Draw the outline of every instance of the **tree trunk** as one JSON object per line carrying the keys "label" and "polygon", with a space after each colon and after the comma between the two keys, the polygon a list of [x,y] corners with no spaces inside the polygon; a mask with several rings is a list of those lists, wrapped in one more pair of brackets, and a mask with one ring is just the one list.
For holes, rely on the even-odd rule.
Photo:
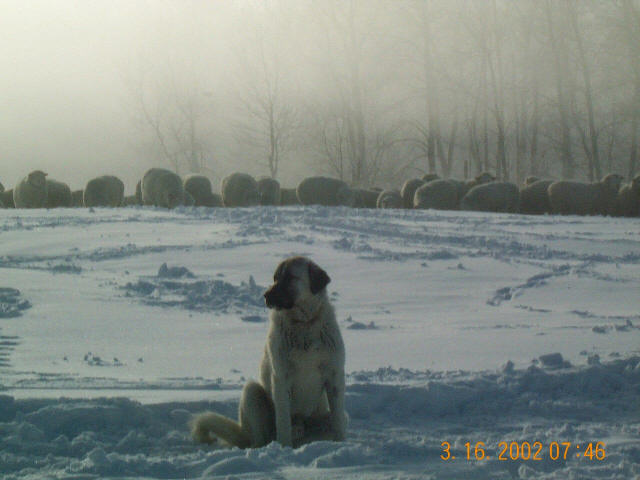
{"label": "tree trunk", "polygon": [[488,96],[487,71],[486,56],[483,65],[483,69],[481,77],[482,81],[483,99],[483,134],[482,169],[485,173],[490,171],[489,154],[488,112]]}
{"label": "tree trunk", "polygon": [[554,76],[556,87],[557,103],[560,119],[560,128],[561,140],[560,153],[562,165],[562,177],[566,179],[570,179],[574,178],[574,167],[571,148],[571,130],[569,120],[569,108],[567,96],[565,91],[564,78],[566,78],[566,62],[568,61],[566,51],[562,51],[554,28],[551,10],[551,0],[545,0],[545,8],[548,31],[552,47],[554,70]]}
{"label": "tree trunk", "polygon": [[531,137],[529,151],[529,172],[533,175],[540,175],[541,171],[538,161],[537,155],[538,149],[539,114],[539,97],[538,74],[534,73],[532,84],[533,86],[533,108],[531,120]]}
{"label": "tree trunk", "polygon": [[624,18],[627,44],[628,49],[633,72],[634,94],[631,109],[631,143],[628,168],[628,176],[630,180],[636,175],[639,151],[638,142],[638,129],[640,122],[640,54],[638,51],[638,45],[640,42],[640,12],[631,0],[623,0],[622,5],[622,14]]}
{"label": "tree trunk", "polygon": [[496,173],[503,181],[507,181],[509,177],[506,155],[505,113],[504,110],[504,91],[503,80],[504,74],[502,66],[503,62],[500,42],[498,38],[498,25],[497,20],[498,18],[496,0],[492,1],[493,19],[493,32],[495,59],[495,67],[491,60],[489,47],[486,49],[491,76],[494,95],[494,104],[497,130],[496,167]]}
{"label": "tree trunk", "polygon": [[449,138],[448,143],[446,155],[443,154],[441,162],[442,168],[442,174],[444,178],[449,178],[453,167],[455,148],[457,138],[458,122],[457,115],[453,121]]}
{"label": "tree trunk", "polygon": [[[477,101],[470,118],[467,123],[467,133],[468,149],[474,165],[474,170],[476,175],[482,173],[482,158],[481,158],[479,142],[477,136],[477,115],[478,107]],[[465,160],[465,165],[464,178],[468,178],[470,171],[469,162]]]}
{"label": "tree trunk", "polygon": [[640,112],[639,113],[640,105],[640,79],[636,80],[634,99],[634,105],[637,107],[632,110],[631,133],[631,144],[629,161],[628,172],[628,178],[631,180],[635,175],[637,170],[638,152],[638,131]]}
{"label": "tree trunk", "polygon": [[598,133],[595,124],[595,119],[593,101],[593,94],[591,76],[591,72],[584,46],[584,41],[577,22],[577,17],[578,13],[574,3],[569,3],[570,7],[569,16],[576,40],[578,51],[578,55],[585,88],[585,102],[587,110],[588,118],[589,137],[590,151],[588,155],[591,161],[591,167],[597,179],[602,178],[598,141]]}
{"label": "tree trunk", "polygon": [[356,36],[355,15],[353,1],[349,4],[348,46],[349,45],[348,57],[350,61],[350,73],[349,80],[351,96],[351,105],[349,119],[350,133],[350,137],[352,145],[353,165],[352,172],[352,185],[359,185],[365,180],[367,165],[365,124],[363,108],[362,93],[360,74],[360,68],[361,54]]}
{"label": "tree trunk", "polygon": [[429,173],[436,173],[436,153],[437,144],[440,140],[439,115],[439,107],[438,100],[439,96],[437,80],[434,69],[429,10],[430,3],[426,2],[422,5],[421,14],[422,12],[423,52],[423,60],[424,76],[427,106],[428,135],[427,140],[427,167]]}
{"label": "tree trunk", "polygon": [[188,119],[189,125],[189,150],[190,148],[189,165],[190,171],[194,173],[201,173],[201,169],[200,160],[198,154],[199,151],[197,139],[195,113],[192,108],[188,110],[190,114]]}

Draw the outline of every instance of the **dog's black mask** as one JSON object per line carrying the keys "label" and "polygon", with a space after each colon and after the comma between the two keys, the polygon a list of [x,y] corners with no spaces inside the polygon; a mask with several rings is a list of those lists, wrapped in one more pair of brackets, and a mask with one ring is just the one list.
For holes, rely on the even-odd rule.
{"label": "dog's black mask", "polygon": [[266,306],[278,310],[285,310],[293,308],[297,298],[298,292],[294,285],[296,281],[302,280],[296,277],[296,272],[304,272],[305,265],[309,278],[309,286],[312,294],[316,294],[326,287],[331,280],[325,271],[311,261],[303,257],[292,257],[281,262],[274,273],[274,283],[264,294]]}

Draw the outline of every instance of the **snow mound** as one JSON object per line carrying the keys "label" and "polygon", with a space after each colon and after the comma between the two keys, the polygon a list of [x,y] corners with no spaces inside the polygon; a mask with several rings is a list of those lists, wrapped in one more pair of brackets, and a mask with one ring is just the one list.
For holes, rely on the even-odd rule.
{"label": "snow mound", "polygon": [[125,365],[115,356],[111,361],[103,359],[99,356],[92,353],[93,352],[89,352],[84,355],[83,361],[89,366],[108,367],[121,367]]}
{"label": "snow mound", "polygon": [[56,273],[65,273],[78,274],[82,272],[82,268],[79,266],[72,263],[60,263],[54,264],[48,261],[46,270],[48,270],[55,274]]}
{"label": "snow mound", "polygon": [[352,330],[376,330],[380,328],[373,322],[375,321],[371,321],[367,324],[358,321],[354,321],[351,316],[345,318],[346,328]]}
{"label": "snow mound", "polygon": [[565,361],[560,353],[553,353],[549,354],[546,354],[539,357],[539,361],[541,362],[543,367],[550,368],[568,368],[571,366],[569,362]]}
{"label": "snow mound", "polygon": [[[0,395],[0,475],[3,479],[34,478],[204,478],[243,475],[277,478],[340,478],[341,474],[356,469],[365,475],[384,469],[389,472],[428,468],[435,478],[514,478],[510,472],[523,474],[516,478],[570,478],[568,471],[579,474],[573,478],[633,478],[623,474],[640,470],[640,443],[637,432],[640,409],[637,398],[640,381],[640,356],[611,362],[560,369],[531,367],[520,371],[512,366],[493,372],[439,372],[384,369],[351,374],[346,397],[350,421],[347,442],[314,442],[294,450],[274,443],[255,450],[220,449],[194,444],[189,437],[187,422],[190,415],[208,409],[234,417],[238,401],[144,404],[121,398],[86,400],[20,400]],[[552,462],[544,452],[542,462],[501,462],[494,459],[481,462],[442,462],[442,442],[447,440],[460,456],[465,441],[485,441],[487,453],[501,441],[531,441],[535,438],[546,445],[554,441],[606,441],[607,462],[590,462],[575,458]],[[562,361],[561,354],[551,354],[551,367]]]}
{"label": "snow mound", "polygon": [[163,263],[160,268],[157,275],[160,278],[182,278],[184,277],[189,278],[195,278],[195,276],[190,270],[185,267],[168,267],[167,263]]}
{"label": "snow mound", "polygon": [[237,285],[218,279],[199,279],[185,267],[168,267],[165,262],[160,268],[157,277],[142,277],[136,283],[128,282],[123,288],[128,296],[140,298],[145,304],[166,307],[176,307],[203,312],[212,312],[216,314],[236,313],[241,314],[251,312],[246,321],[253,322],[258,321],[252,313],[262,313],[265,309],[263,294],[266,288],[256,284],[252,275],[248,281]]}
{"label": "snow mound", "polygon": [[22,298],[21,293],[18,289],[7,287],[0,287],[0,318],[11,318],[20,316],[22,312],[32,306],[30,302]]}
{"label": "snow mound", "polygon": [[[419,418],[427,419],[445,416],[486,414],[494,415],[515,414],[530,417],[564,417],[568,415],[576,419],[598,418],[602,420],[623,412],[640,419],[640,405],[637,401],[637,393],[640,386],[640,357],[636,356],[607,363],[591,362],[588,366],[572,367],[565,361],[559,352],[539,357],[542,368],[535,365],[523,370],[516,370],[510,361],[501,371],[476,373],[462,372],[417,372],[406,369],[386,368],[368,372],[354,372],[348,376],[354,383],[349,389],[347,404],[352,417],[364,419],[375,418],[383,415],[411,422]],[[403,387],[409,381],[412,385]]]}

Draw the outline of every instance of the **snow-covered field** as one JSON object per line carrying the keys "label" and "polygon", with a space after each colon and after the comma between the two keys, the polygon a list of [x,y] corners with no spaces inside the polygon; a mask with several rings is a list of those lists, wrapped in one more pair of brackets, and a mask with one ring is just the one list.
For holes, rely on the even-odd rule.
{"label": "snow-covered field", "polygon": [[[145,208],[34,211],[0,210],[0,479],[197,478],[547,479],[590,478],[627,479],[640,477],[640,219],[500,215],[463,212],[391,211],[313,207],[265,208],[242,209],[179,209],[172,211]],[[295,450],[275,444],[257,450],[219,449],[192,444],[186,427],[190,414],[210,408],[235,418],[240,389],[247,378],[255,378],[267,329],[267,313],[261,297],[279,260],[296,253],[311,256],[333,278],[327,289],[336,308],[347,351],[349,431],[345,443],[316,442]],[[527,460],[525,442],[533,447]]]}

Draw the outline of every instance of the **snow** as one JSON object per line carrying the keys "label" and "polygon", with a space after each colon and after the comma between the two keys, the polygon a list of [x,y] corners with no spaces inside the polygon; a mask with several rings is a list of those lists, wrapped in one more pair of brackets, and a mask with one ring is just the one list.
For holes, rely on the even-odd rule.
{"label": "snow", "polygon": [[[129,206],[123,209],[0,211],[0,479],[188,478],[557,479],[576,478],[627,479],[640,476],[640,219],[530,216],[460,212],[366,210],[319,207],[225,209],[181,208],[172,211]],[[330,274],[329,297],[335,306],[346,347],[348,438],[344,443],[316,442],[294,450],[274,444],[248,451],[195,445],[187,434],[190,415],[210,409],[235,418],[240,390],[247,379],[256,377],[269,322],[261,296],[280,260],[293,254],[309,255]],[[537,442],[544,445],[542,460],[498,460],[499,442]],[[607,446],[604,461],[576,456],[591,442]],[[572,442],[568,459],[551,460],[548,446],[553,442]],[[488,460],[466,460],[466,443],[484,442]],[[442,442],[448,442],[456,459],[444,461]]]}

